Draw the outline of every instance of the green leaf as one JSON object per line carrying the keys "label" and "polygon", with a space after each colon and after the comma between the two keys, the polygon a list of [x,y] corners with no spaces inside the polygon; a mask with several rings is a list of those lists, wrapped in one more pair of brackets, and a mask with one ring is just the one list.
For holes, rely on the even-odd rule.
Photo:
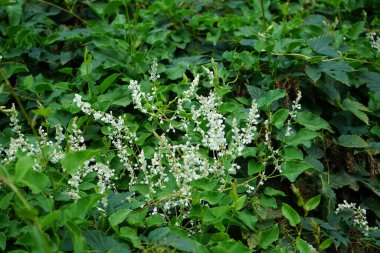
{"label": "green leaf", "polygon": [[298,176],[308,169],[313,168],[311,165],[304,161],[296,160],[292,160],[290,161],[286,161],[281,165],[282,169],[282,174],[292,182],[294,182]]}
{"label": "green leaf", "polygon": [[119,73],[115,73],[113,74],[108,77],[98,86],[98,90],[100,93],[104,93],[104,91],[106,91],[111,84],[122,74]]}
{"label": "green leaf", "polygon": [[315,84],[320,78],[321,76],[321,74],[320,70],[315,67],[312,65],[306,65],[306,70],[305,68],[306,73]]}
{"label": "green leaf", "polygon": [[6,247],[6,237],[4,233],[2,232],[0,232],[0,250],[4,251]]}
{"label": "green leaf", "polygon": [[210,249],[214,253],[251,253],[252,251],[252,250],[248,248],[240,241],[234,241],[230,240],[232,241],[226,241],[218,242],[217,246],[216,246]]}
{"label": "green leaf", "polygon": [[298,237],[296,240],[296,247],[298,251],[298,252],[303,253],[315,253],[315,252],[309,245],[309,244],[302,239]]}
{"label": "green leaf", "polygon": [[246,199],[247,196],[245,195],[243,195],[239,197],[235,202],[235,210],[241,210],[244,206]]}
{"label": "green leaf", "polygon": [[286,93],[286,91],[282,89],[277,89],[273,90],[269,90],[266,94],[265,97],[258,99],[257,102],[259,108],[263,107],[267,107],[271,105],[272,105],[272,103],[284,97]]}
{"label": "green leaf", "polygon": [[334,42],[334,38],[333,38],[329,36],[321,36],[309,40],[309,44],[314,51],[320,54],[333,57],[339,57],[339,55],[337,52],[330,44]]}
{"label": "green leaf", "polygon": [[296,210],[295,210],[289,205],[285,203],[283,203],[282,206],[282,213],[287,220],[289,221],[290,225],[294,227],[298,224],[299,224],[301,220],[299,215]]}
{"label": "green leaf", "polygon": [[294,146],[287,146],[284,148],[284,152],[283,157],[285,161],[296,160],[303,160],[303,156],[302,152],[296,147]]}
{"label": "green leaf", "polygon": [[201,193],[201,199],[206,201],[210,203],[212,205],[214,205],[220,202],[220,201],[225,195],[224,193],[215,191],[206,191]]}
{"label": "green leaf", "polygon": [[91,159],[93,157],[101,151],[97,150],[80,150],[82,151],[77,151],[65,154],[65,157],[60,161],[63,167],[71,174],[75,174],[78,168],[83,165],[84,162]]}
{"label": "green leaf", "polygon": [[124,4],[120,1],[113,0],[113,1],[108,2],[104,8],[104,14],[106,15],[110,15],[117,11],[120,6]]}
{"label": "green leaf", "polygon": [[82,234],[81,230],[75,223],[71,221],[67,221],[65,225],[70,234],[70,235],[74,248],[73,247],[74,252],[82,253],[87,251],[86,243]]}
{"label": "green leaf", "polygon": [[355,70],[349,65],[343,62],[335,61],[326,61],[328,62],[323,62],[318,65],[318,67],[320,71],[325,73],[329,76],[340,82],[341,82],[349,86],[350,85],[349,80],[349,76],[348,78],[347,72],[351,72]]}
{"label": "green leaf", "polygon": [[97,206],[97,202],[103,197],[100,195],[92,194],[94,195],[89,195],[81,198],[76,202],[66,206],[64,208],[62,211],[64,212],[67,219],[71,219],[75,218],[79,220],[83,220],[86,216],[88,211],[92,208],[96,207]]}
{"label": "green leaf", "polygon": [[260,198],[260,205],[263,207],[270,207],[274,209],[278,208],[277,207],[277,203],[275,198],[273,197],[268,196],[266,195],[262,195]]}
{"label": "green leaf", "polygon": [[145,218],[147,214],[148,210],[149,209],[144,209],[142,210],[137,212],[131,213],[128,215],[127,220],[129,224],[139,226],[143,226],[145,223]]}
{"label": "green leaf", "polygon": [[303,128],[296,133],[290,136],[286,137],[285,141],[286,141],[287,144],[292,145],[298,145],[300,144],[307,145],[308,142],[316,138],[317,137],[319,137],[319,134],[316,132],[315,131]]}
{"label": "green leaf", "polygon": [[149,227],[156,226],[160,225],[164,223],[164,217],[163,217],[160,215],[150,215],[146,220],[146,222],[148,226]]}
{"label": "green leaf", "polygon": [[329,132],[333,132],[333,131],[329,124],[323,119],[317,115],[314,114],[308,111],[302,111],[297,113],[296,120],[298,123],[302,125],[307,129],[317,131],[315,130],[325,129],[329,131]]}
{"label": "green leaf", "polygon": [[275,224],[274,226],[266,230],[262,231],[259,235],[259,244],[261,248],[265,249],[269,247],[272,243],[278,239],[279,235],[279,231],[278,224]]}
{"label": "green leaf", "polygon": [[248,227],[253,230],[254,230],[255,225],[258,220],[257,216],[250,214],[247,212],[243,211],[241,212],[237,212],[237,215],[240,220]]}
{"label": "green leaf", "polygon": [[318,195],[312,198],[307,201],[304,207],[306,211],[310,211],[316,208],[319,204],[321,199],[321,195]]}
{"label": "green leaf", "polygon": [[52,115],[53,115],[54,111],[50,108],[49,107],[45,108],[41,108],[32,110],[32,112],[36,115],[40,115],[44,117],[46,117]]}
{"label": "green leaf", "polygon": [[[14,4],[7,5],[6,8],[9,24],[11,26],[15,26],[19,24],[22,16],[22,4],[18,3],[14,3]],[[3,6],[2,8],[4,8]]]}
{"label": "green leaf", "polygon": [[62,214],[60,210],[56,210],[48,214],[43,217],[40,218],[40,223],[43,229],[45,230],[52,227],[55,223],[60,217]]}
{"label": "green leaf", "polygon": [[319,245],[318,249],[321,251],[325,250],[330,247],[333,242],[333,239],[331,238],[329,238],[325,240]]}
{"label": "green leaf", "polygon": [[148,238],[149,241],[156,244],[170,246],[178,250],[186,252],[197,252],[204,253],[208,250],[202,245],[196,241],[189,238],[188,237],[187,233],[179,228],[171,227],[161,227],[163,228],[158,228],[149,233]]}
{"label": "green leaf", "polygon": [[5,195],[4,194],[0,200],[0,209],[4,210],[8,208],[15,194],[14,192],[10,192]]}
{"label": "green leaf", "polygon": [[137,235],[136,231],[131,228],[127,227],[122,227],[119,233],[122,238],[127,240],[131,242],[135,248],[141,248],[141,240],[139,236]]}
{"label": "green leaf", "polygon": [[352,148],[366,148],[368,147],[368,143],[363,139],[359,136],[355,135],[341,135],[338,139],[338,144],[345,147]]}
{"label": "green leaf", "polygon": [[248,163],[248,175],[251,176],[251,175],[259,173],[264,170],[264,165],[260,163],[259,163],[254,159],[250,159]]}
{"label": "green leaf", "polygon": [[284,192],[279,190],[274,189],[270,187],[266,187],[264,190],[264,194],[270,196],[286,196]]}
{"label": "green leaf", "polygon": [[114,252],[121,253],[127,253],[131,252],[129,247],[126,243],[122,243],[111,237],[110,236],[106,236],[103,232],[95,230],[92,231],[86,231],[83,233],[84,237],[86,240],[91,249],[95,250],[95,252],[104,253],[110,253]]}
{"label": "green leaf", "polygon": [[343,109],[351,112],[357,117],[361,120],[366,124],[368,125],[369,123],[369,119],[366,113],[364,112],[370,112],[370,110],[365,106],[359,102],[348,98],[345,98],[342,104]]}
{"label": "green leaf", "polygon": [[47,186],[49,182],[49,178],[43,173],[37,171],[31,170],[27,173],[27,175],[22,179],[22,183],[29,187],[32,191],[34,194],[39,193],[43,191]]}
{"label": "green leaf", "polygon": [[289,111],[288,109],[280,109],[274,113],[270,119],[271,120],[271,124],[275,126],[275,127],[279,129],[280,128],[284,125],[285,122],[288,117]]}
{"label": "green leaf", "polygon": [[17,182],[21,181],[30,170],[31,172],[34,164],[34,158],[31,156],[24,156],[20,158],[19,158],[15,166],[15,174],[14,181]]}
{"label": "green leaf", "polygon": [[130,214],[131,210],[129,209],[121,209],[123,210],[119,210],[109,216],[108,220],[109,220],[111,226],[113,227],[123,222],[127,217]]}

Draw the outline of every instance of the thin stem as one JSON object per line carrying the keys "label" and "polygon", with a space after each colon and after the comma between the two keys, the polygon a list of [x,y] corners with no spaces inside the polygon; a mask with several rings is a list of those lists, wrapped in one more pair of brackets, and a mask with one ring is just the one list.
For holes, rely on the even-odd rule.
{"label": "thin stem", "polygon": [[32,210],[32,208],[27,201],[23,196],[15,185],[7,179],[1,175],[0,176],[0,181],[1,181],[13,190],[17,196],[21,201],[27,210]]}
{"label": "thin stem", "polygon": [[47,4],[59,9],[62,11],[67,13],[73,16],[79,20],[83,23],[86,23],[86,20],[83,19],[77,15],[73,12],[57,5],[44,0],[38,0],[39,2]]}

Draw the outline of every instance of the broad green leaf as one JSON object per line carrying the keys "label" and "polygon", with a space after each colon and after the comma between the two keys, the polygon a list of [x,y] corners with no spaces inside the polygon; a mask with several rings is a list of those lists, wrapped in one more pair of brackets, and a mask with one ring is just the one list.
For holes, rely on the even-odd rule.
{"label": "broad green leaf", "polygon": [[325,61],[327,62],[323,62],[318,65],[319,70],[325,73],[336,80],[345,84],[349,86],[350,85],[349,80],[347,73],[355,70],[349,65],[343,62],[335,61]]}
{"label": "broad green leaf", "polygon": [[304,207],[306,211],[310,211],[316,208],[319,204],[321,199],[321,195],[318,195],[310,199],[306,202]]}
{"label": "broad green leaf", "polygon": [[240,196],[236,201],[235,204],[235,210],[241,210],[244,206],[246,199],[247,196],[245,195]]}
{"label": "broad green leaf", "polygon": [[329,36],[321,36],[309,40],[309,43],[312,49],[316,52],[323,55],[334,57],[339,57],[339,55],[337,52],[330,44],[334,42],[334,38]]}
{"label": "broad green leaf", "polygon": [[[13,4],[6,5],[5,9],[7,13],[9,24],[11,26],[15,26],[19,24],[22,16],[23,11],[22,8],[22,4],[18,3],[11,3]],[[1,7],[4,8],[4,6]]]}
{"label": "broad green leaf", "polygon": [[120,236],[124,239],[126,239],[132,243],[135,248],[141,248],[141,240],[139,236],[137,235],[136,231],[131,228],[127,227],[122,227],[119,232]]}
{"label": "broad green leaf", "polygon": [[364,30],[365,26],[365,21],[359,21],[352,25],[351,26],[347,33],[346,33],[348,37],[352,40],[356,40]]}
{"label": "broad green leaf", "polygon": [[305,68],[306,73],[315,84],[320,78],[321,76],[321,74],[320,70],[315,67],[312,65],[306,65],[306,70]]}
{"label": "broad green leaf", "polygon": [[93,194],[85,197],[80,198],[78,201],[69,205],[65,206],[63,210],[62,210],[67,218],[68,219],[76,218],[78,220],[82,220],[86,217],[87,213],[91,208],[95,208],[98,204],[97,205],[98,201],[103,197],[101,195],[97,195]]}
{"label": "broad green leaf", "polygon": [[113,1],[109,1],[104,8],[104,13],[105,15],[109,15],[113,14],[117,11],[119,7],[123,5],[124,4],[120,1],[115,1],[115,0]]}
{"label": "broad green leaf", "polygon": [[274,226],[266,230],[262,231],[259,235],[259,244],[261,248],[265,249],[269,247],[274,241],[278,240],[279,235],[279,231],[278,224],[275,224]]}
{"label": "broad green leaf", "polygon": [[293,146],[288,146],[284,148],[284,152],[283,157],[285,161],[296,160],[303,160],[303,155],[302,153],[297,147]]}
{"label": "broad green leaf", "polygon": [[317,131],[315,130],[325,129],[329,131],[329,132],[333,132],[333,131],[329,124],[323,119],[317,115],[314,114],[308,111],[302,111],[297,113],[296,120],[298,123],[302,125],[307,129]]}
{"label": "broad green leaf", "polygon": [[149,215],[151,216],[147,217],[146,222],[148,226],[148,227],[157,226],[158,226],[164,223],[164,217],[163,217],[160,215]]}
{"label": "broad green leaf", "polygon": [[267,195],[262,195],[260,198],[260,205],[263,207],[270,207],[274,209],[278,208],[277,207],[277,203],[275,198]]}
{"label": "broad green leaf", "polygon": [[308,142],[320,136],[319,135],[316,131],[315,133],[315,131],[303,128],[299,130],[299,131],[292,135],[287,137],[286,138],[285,140],[287,144],[293,145],[306,144],[305,142]]}
{"label": "broad green leaf", "polygon": [[258,220],[258,217],[254,215],[248,213],[248,212],[243,211],[241,212],[237,212],[237,215],[240,220],[248,227],[253,230],[254,230],[255,225]]}
{"label": "broad green leaf", "polygon": [[86,243],[81,231],[81,230],[78,226],[78,225],[71,221],[67,221],[65,225],[70,234],[70,235],[74,248],[73,247],[74,252],[82,253],[87,251]]}
{"label": "broad green leaf", "polygon": [[100,152],[99,150],[80,150],[82,151],[77,151],[65,154],[65,157],[60,161],[63,167],[71,174],[75,174],[78,168],[83,165],[84,162],[89,160],[94,157],[94,156]]}
{"label": "broad green leaf", "polygon": [[245,147],[242,152],[243,159],[244,158],[251,157],[255,157],[257,152],[257,148],[255,147]]}
{"label": "broad green leaf", "polygon": [[211,251],[214,253],[251,253],[252,251],[252,250],[248,248],[240,241],[234,241],[230,240],[232,241],[223,241],[218,243],[217,246],[211,248]]}
{"label": "broad green leaf", "polygon": [[163,245],[170,246],[178,250],[186,252],[196,252],[203,253],[208,252],[206,248],[198,242],[189,238],[188,237],[187,233],[179,228],[173,227],[161,227],[163,228],[158,228],[149,233],[148,240],[153,243],[157,243],[159,245]]}
{"label": "broad green leaf", "polygon": [[127,220],[129,224],[139,226],[141,226],[145,224],[145,218],[147,214],[148,210],[149,209],[144,209],[137,212],[131,213],[127,216]]}
{"label": "broad green leaf", "polygon": [[270,90],[266,93],[265,97],[258,99],[257,103],[259,108],[263,107],[267,107],[271,105],[274,102],[285,96],[286,92],[285,90],[280,89],[276,89],[274,90]]}
{"label": "broad green leaf", "polygon": [[283,203],[282,206],[282,213],[287,220],[289,221],[290,225],[294,227],[298,224],[299,224],[301,220],[299,215],[296,210],[295,210],[289,205],[285,203]]}
{"label": "broad green leaf", "polygon": [[40,218],[40,223],[42,227],[43,230],[45,230],[52,227],[55,223],[57,219],[58,220],[62,214],[60,210],[56,210]]}
{"label": "broad green leaf", "polygon": [[20,158],[19,158],[16,164],[15,169],[15,174],[14,181],[17,182],[21,181],[29,171],[31,171],[34,165],[34,158],[31,156],[24,156]]}
{"label": "broad green leaf", "polygon": [[368,115],[364,112],[370,112],[370,110],[365,106],[359,102],[348,98],[345,98],[342,104],[343,109],[351,112],[357,117],[361,120],[368,125],[369,124],[369,120]]}
{"label": "broad green leaf", "polygon": [[341,135],[338,139],[338,144],[345,147],[352,148],[366,148],[368,147],[368,143],[363,139],[359,136],[355,135]]}
{"label": "broad green leaf", "polygon": [[280,128],[284,125],[285,122],[288,117],[289,113],[289,110],[287,109],[280,109],[274,113],[270,119],[271,120],[271,124],[275,126],[275,127],[279,129]]}
{"label": "broad green leaf", "polygon": [[281,165],[282,169],[282,174],[292,182],[294,182],[300,174],[301,174],[305,171],[311,168],[313,168],[311,165],[304,161],[296,160],[292,160],[290,161],[286,161]]}
{"label": "broad green leaf", "polygon": [[21,179],[22,183],[29,187],[32,191],[34,193],[39,193],[43,191],[47,186],[49,182],[49,179],[44,173],[32,170],[30,170],[22,180]]}
{"label": "broad green leaf", "polygon": [[129,209],[121,209],[123,210],[119,210],[109,216],[108,220],[109,220],[111,226],[113,227],[123,222],[127,217],[130,214],[131,210]]}
{"label": "broad green leaf", "polygon": [[315,252],[309,245],[309,244],[302,239],[298,237],[296,240],[296,247],[299,253],[315,253]]}
{"label": "broad green leaf", "polygon": [[204,191],[206,192],[202,192],[200,197],[201,199],[206,201],[210,203],[211,205],[215,205],[215,204],[219,203],[219,202],[225,195],[224,193],[217,191]]}
{"label": "broad green leaf", "polygon": [[259,173],[265,169],[264,165],[258,162],[254,159],[250,159],[248,163],[248,175],[251,176],[251,175]]}
{"label": "broad green leaf", "polygon": [[108,252],[113,253],[111,252],[124,253],[129,253],[130,251],[128,244],[120,242],[113,238],[114,237],[106,236],[103,232],[96,230],[92,230],[94,231],[87,231],[83,232],[83,235],[91,249],[92,249],[96,252],[100,252],[104,253]]}
{"label": "broad green leaf", "polygon": [[0,200],[0,209],[4,210],[8,208],[15,194],[14,192],[10,192],[4,195],[3,196]]}

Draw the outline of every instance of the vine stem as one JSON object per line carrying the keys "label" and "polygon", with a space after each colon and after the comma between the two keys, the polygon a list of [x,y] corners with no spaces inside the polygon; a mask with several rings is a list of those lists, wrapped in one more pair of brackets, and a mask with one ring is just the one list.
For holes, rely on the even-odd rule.
{"label": "vine stem", "polygon": [[59,9],[60,10],[69,14],[73,16],[79,20],[83,23],[86,23],[86,20],[82,19],[81,17],[77,15],[73,12],[68,10],[53,3],[43,0],[38,0],[39,2],[44,3]]}

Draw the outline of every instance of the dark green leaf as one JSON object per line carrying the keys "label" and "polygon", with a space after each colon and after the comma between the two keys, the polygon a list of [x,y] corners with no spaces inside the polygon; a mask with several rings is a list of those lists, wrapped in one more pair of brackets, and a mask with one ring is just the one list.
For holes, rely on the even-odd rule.
{"label": "dark green leaf", "polygon": [[355,135],[341,135],[338,139],[338,144],[345,147],[352,148],[366,148],[368,147],[368,143],[363,139],[359,136]]}
{"label": "dark green leaf", "polygon": [[275,224],[274,226],[266,230],[262,231],[259,235],[259,244],[261,248],[265,249],[269,247],[272,243],[278,239],[279,235],[279,231],[278,224]]}

